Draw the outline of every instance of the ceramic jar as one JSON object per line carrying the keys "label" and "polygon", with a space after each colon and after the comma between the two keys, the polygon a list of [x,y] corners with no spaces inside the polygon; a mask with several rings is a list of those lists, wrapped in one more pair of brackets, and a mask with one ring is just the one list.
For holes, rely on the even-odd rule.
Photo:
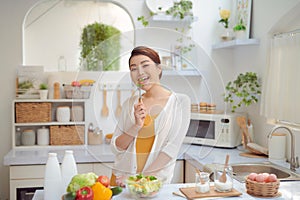
{"label": "ceramic jar", "polygon": [[35,145],[36,137],[35,131],[31,129],[27,129],[29,130],[24,130],[22,133],[21,137],[21,141],[22,145],[28,146]]}
{"label": "ceramic jar", "polygon": [[69,122],[70,120],[70,107],[66,106],[61,106],[57,108],[56,113],[56,117],[58,122]]}
{"label": "ceramic jar", "polygon": [[43,127],[37,130],[37,144],[40,145],[49,145],[49,129],[47,128]]}
{"label": "ceramic jar", "polygon": [[83,106],[77,105],[79,106],[72,106],[71,109],[71,121],[80,122],[82,122],[84,119],[84,113]]}

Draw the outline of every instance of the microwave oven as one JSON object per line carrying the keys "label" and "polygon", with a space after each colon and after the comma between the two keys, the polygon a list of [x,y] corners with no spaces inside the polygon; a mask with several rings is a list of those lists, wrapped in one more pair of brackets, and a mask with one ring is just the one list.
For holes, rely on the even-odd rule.
{"label": "microwave oven", "polygon": [[240,113],[230,113],[226,114],[218,113],[191,113],[191,118],[189,127],[186,136],[185,135],[184,143],[196,144],[203,145],[218,147],[229,148],[234,148],[240,145],[242,136],[241,135],[241,131],[237,123],[237,117],[244,115]]}

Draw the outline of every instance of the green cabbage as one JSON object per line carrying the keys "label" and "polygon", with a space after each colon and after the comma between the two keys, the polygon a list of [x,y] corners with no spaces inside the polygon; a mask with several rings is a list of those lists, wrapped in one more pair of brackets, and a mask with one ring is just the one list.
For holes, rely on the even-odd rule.
{"label": "green cabbage", "polygon": [[74,176],[73,176],[67,188],[67,192],[75,192],[81,188],[85,186],[89,186],[90,187],[94,185],[98,177],[95,173],[91,172],[90,173],[82,174],[78,174]]}

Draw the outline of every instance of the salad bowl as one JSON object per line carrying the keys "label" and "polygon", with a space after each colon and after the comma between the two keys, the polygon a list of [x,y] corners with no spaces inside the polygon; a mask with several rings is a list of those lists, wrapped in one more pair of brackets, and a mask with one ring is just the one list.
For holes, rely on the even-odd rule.
{"label": "salad bowl", "polygon": [[136,175],[130,176],[126,179],[126,189],[127,187],[132,196],[139,198],[150,198],[156,196],[160,190],[163,184],[160,178],[153,176],[145,176],[141,174]]}

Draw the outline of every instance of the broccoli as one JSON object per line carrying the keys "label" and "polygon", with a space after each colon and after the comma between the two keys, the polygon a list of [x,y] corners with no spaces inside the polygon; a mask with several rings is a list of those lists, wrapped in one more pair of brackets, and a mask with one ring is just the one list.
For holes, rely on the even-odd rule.
{"label": "broccoli", "polygon": [[69,184],[67,188],[67,192],[75,192],[81,188],[85,186],[89,186],[90,187],[94,185],[98,177],[95,173],[91,172],[90,173],[82,174],[78,174],[74,176],[73,177]]}

